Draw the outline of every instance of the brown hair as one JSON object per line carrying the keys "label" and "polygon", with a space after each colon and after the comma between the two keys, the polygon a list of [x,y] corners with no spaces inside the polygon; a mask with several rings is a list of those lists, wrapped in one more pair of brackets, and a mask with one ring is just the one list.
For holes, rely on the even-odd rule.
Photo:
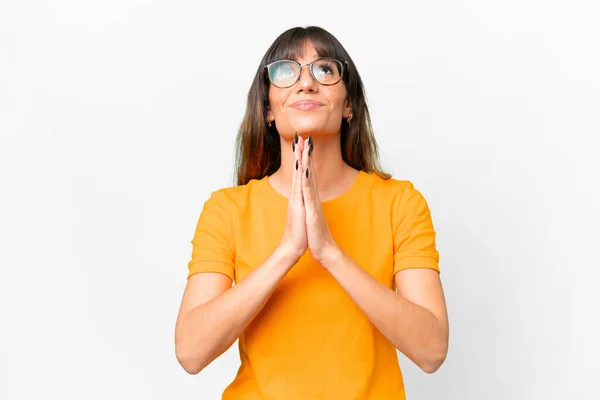
{"label": "brown hair", "polygon": [[299,27],[291,28],[280,35],[266,52],[258,68],[248,94],[246,110],[236,141],[236,164],[234,181],[239,185],[244,185],[253,179],[260,179],[277,171],[280,167],[281,159],[280,137],[275,125],[268,127],[266,123],[269,90],[270,84],[264,66],[274,61],[282,59],[293,59],[303,54],[305,44],[308,40],[312,44],[320,57],[333,57],[343,62],[346,61],[343,78],[347,91],[347,96],[351,103],[353,117],[350,125],[344,122],[341,125],[341,150],[343,160],[352,167],[369,173],[373,172],[385,179],[389,179],[391,175],[382,171],[379,165],[378,147],[373,133],[362,81],[351,58],[339,41],[330,33],[320,27],[310,26],[305,28]]}

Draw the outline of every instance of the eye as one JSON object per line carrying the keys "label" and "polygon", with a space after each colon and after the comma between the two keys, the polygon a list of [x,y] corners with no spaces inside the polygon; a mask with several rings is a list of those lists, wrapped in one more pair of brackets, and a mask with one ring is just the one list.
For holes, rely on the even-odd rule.
{"label": "eye", "polygon": [[277,79],[283,79],[296,76],[296,70],[293,64],[288,62],[281,62],[273,65],[271,69],[272,71],[272,76]]}
{"label": "eye", "polygon": [[312,70],[314,77],[321,83],[327,85],[331,85],[337,83],[341,79],[341,75],[342,67],[340,62],[334,59],[322,59],[313,64]]}
{"label": "eye", "polygon": [[320,74],[318,75],[325,74],[329,74],[333,73],[333,69],[331,66],[327,65],[315,65],[315,66],[314,70],[315,74]]}

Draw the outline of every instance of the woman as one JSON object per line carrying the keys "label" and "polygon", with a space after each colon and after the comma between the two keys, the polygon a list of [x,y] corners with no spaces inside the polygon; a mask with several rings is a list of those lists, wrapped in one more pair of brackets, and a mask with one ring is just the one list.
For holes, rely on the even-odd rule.
{"label": "woman", "polygon": [[187,283],[175,328],[176,358],[188,373],[197,374],[239,339],[241,365],[233,382],[224,390],[222,399],[404,399],[404,384],[395,349],[402,352],[428,374],[436,371],[446,358],[448,343],[448,319],[439,273],[435,236],[427,202],[409,181],[395,180],[380,170],[361,79],[349,55],[335,37],[319,27],[293,28],[280,35],[264,55],[249,92],[247,110],[238,137],[237,186],[215,191],[205,203],[195,233]]}

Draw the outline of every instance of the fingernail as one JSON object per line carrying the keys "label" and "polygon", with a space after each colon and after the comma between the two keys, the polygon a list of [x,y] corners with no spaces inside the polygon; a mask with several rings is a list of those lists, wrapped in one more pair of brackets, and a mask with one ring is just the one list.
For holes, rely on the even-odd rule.
{"label": "fingernail", "polygon": [[298,134],[296,131],[295,136],[295,142],[297,145],[299,138]]}
{"label": "fingernail", "polygon": [[307,169],[306,172],[306,176],[308,179],[309,173],[309,169]]}
{"label": "fingernail", "polygon": [[295,143],[293,142],[292,144],[293,152],[295,152]]}
{"label": "fingernail", "polygon": [[299,167],[298,160],[296,160],[296,164],[295,167],[297,171],[298,169],[298,165]]}

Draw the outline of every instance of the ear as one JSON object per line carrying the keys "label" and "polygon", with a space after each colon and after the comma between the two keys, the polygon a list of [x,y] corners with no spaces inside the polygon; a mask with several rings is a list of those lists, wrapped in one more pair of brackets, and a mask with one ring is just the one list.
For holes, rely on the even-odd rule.
{"label": "ear", "polygon": [[348,98],[346,98],[343,109],[342,116],[344,118],[348,118],[350,114],[352,111],[352,103],[350,99]]}
{"label": "ear", "polygon": [[271,122],[273,122],[275,118],[270,108],[270,106],[267,106],[267,117],[266,119]]}

